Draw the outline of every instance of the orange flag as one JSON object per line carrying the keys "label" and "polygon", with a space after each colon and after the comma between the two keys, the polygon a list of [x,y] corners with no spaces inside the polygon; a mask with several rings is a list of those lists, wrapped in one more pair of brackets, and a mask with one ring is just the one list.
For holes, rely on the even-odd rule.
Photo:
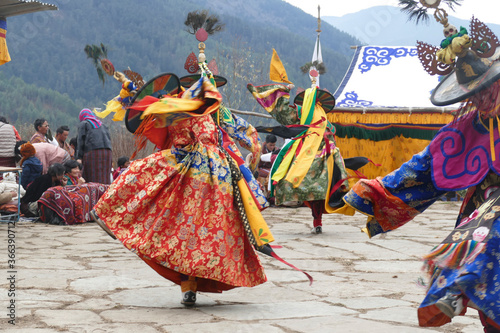
{"label": "orange flag", "polygon": [[270,65],[270,78],[272,81],[279,82],[283,82],[291,84],[293,83],[289,81],[287,76],[286,71],[275,49],[273,49],[273,53]]}

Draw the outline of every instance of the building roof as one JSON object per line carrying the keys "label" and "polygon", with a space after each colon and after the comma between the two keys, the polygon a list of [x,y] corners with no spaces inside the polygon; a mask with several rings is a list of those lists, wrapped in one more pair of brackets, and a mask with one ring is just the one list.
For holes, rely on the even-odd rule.
{"label": "building roof", "polygon": [[430,98],[432,91],[438,84],[440,79],[439,75],[431,76],[424,69],[418,58],[416,47],[370,46],[357,47],[349,69],[334,95],[336,102],[336,109],[358,108],[373,109],[387,108],[396,111],[401,111],[409,109],[437,109],[441,110],[444,108],[438,108],[431,103]]}
{"label": "building roof", "polygon": [[58,10],[58,7],[55,5],[40,2],[36,1],[12,0],[0,0],[0,17],[6,18],[7,17],[25,14],[48,10]]}

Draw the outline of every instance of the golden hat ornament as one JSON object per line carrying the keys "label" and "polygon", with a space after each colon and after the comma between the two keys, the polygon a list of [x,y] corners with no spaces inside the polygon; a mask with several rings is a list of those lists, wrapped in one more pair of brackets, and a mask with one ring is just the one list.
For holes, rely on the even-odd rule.
{"label": "golden hat ornament", "polygon": [[461,0],[399,0],[400,5],[403,6],[402,11],[409,13],[410,19],[414,19],[418,22],[428,20],[427,10],[434,10],[434,18],[443,25],[444,38],[439,48],[420,41],[416,44],[419,59],[427,72],[432,75],[441,75],[445,76],[433,91],[431,97],[431,102],[437,106],[444,106],[456,103],[466,99],[489,86],[500,78],[500,64],[496,52],[500,43],[497,37],[484,23],[473,17],[471,21],[469,31],[462,27],[458,30],[448,22],[448,15],[444,9],[438,7],[445,2],[452,10],[454,5],[459,5]]}

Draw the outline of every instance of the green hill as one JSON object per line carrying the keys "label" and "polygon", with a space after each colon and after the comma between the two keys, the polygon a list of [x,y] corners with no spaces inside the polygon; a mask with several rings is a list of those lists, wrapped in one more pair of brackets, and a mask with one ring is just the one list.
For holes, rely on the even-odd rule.
{"label": "green hill", "polygon": [[[34,120],[38,118],[45,118],[52,122],[56,121],[57,125],[70,125],[74,127],[78,122],[77,118],[73,117],[74,114],[78,115],[80,109],[67,94],[62,94],[51,89],[43,88],[33,84],[27,84],[21,79],[17,77],[6,78],[5,75],[0,75],[0,114],[8,119],[10,123],[18,125],[25,124],[33,124]],[[30,134],[33,134],[34,129],[30,126]]]}
{"label": "green hill", "polygon": [[[108,57],[119,71],[129,67],[147,79],[161,72],[173,72],[180,76],[188,74],[184,68],[184,62],[190,52],[198,53],[196,39],[185,31],[184,21],[188,12],[194,10],[209,9],[212,14],[217,14],[226,25],[224,31],[208,38],[207,43],[207,59],[216,58],[220,73],[228,79],[228,84],[222,91],[230,107],[241,109],[258,109],[245,87],[246,83],[263,84],[269,83],[268,71],[272,48],[277,50],[287,70],[289,78],[298,86],[309,86],[308,77],[300,72],[300,66],[311,60],[316,35],[317,19],[280,0],[231,1],[223,0],[176,1],[170,0],[150,0],[143,2],[128,0],[109,0],[67,1],[58,1],[59,10],[12,17],[8,19],[7,41],[13,61],[0,67],[0,78],[2,86],[8,86],[12,77],[19,77],[29,85],[22,88],[21,81],[15,81],[18,90],[40,88],[39,93],[49,95],[42,105],[33,100],[28,108],[2,102],[17,91],[10,89],[2,97],[1,111],[14,122],[31,122],[42,115],[57,126],[63,121],[71,126],[77,123],[77,116],[80,109],[86,107],[99,107],[119,92],[119,84],[111,77],[104,86],[98,79],[96,72],[83,51],[84,45],[104,43],[109,49]],[[344,74],[351,59],[350,45],[357,45],[359,41],[323,22],[321,35],[323,58],[328,72],[321,79],[322,87],[334,92]]]}

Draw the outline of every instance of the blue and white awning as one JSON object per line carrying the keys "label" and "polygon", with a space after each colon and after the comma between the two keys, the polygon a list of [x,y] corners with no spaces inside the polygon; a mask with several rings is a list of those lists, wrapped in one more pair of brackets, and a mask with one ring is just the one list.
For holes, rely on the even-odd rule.
{"label": "blue and white awning", "polygon": [[416,47],[363,46],[357,48],[350,66],[343,80],[334,95],[336,102],[336,108],[343,108],[347,107],[362,108],[436,108],[430,101],[431,92],[438,84],[440,79],[439,75],[431,76],[425,71],[418,58]]}

